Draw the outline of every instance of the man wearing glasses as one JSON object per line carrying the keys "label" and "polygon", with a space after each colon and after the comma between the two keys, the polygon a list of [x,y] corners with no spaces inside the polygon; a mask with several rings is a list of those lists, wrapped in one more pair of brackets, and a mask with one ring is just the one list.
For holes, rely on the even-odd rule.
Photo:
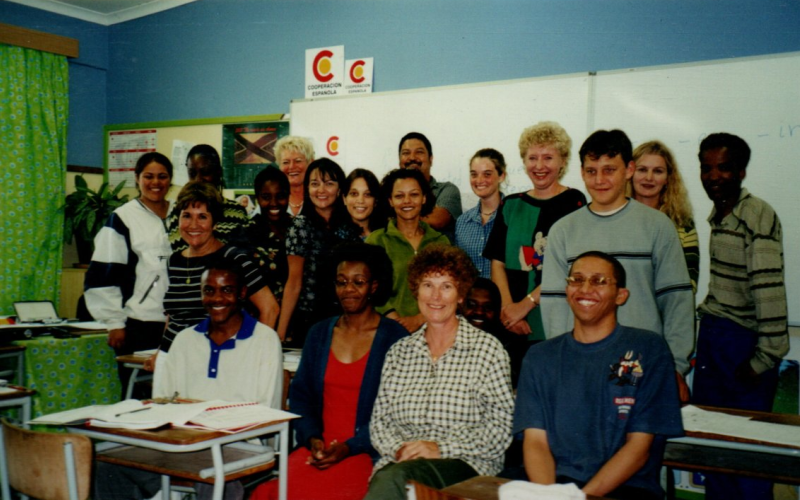
{"label": "man wearing glasses", "polygon": [[574,330],[531,347],[525,357],[520,378],[512,433],[523,432],[524,465],[528,480],[539,484],[575,483],[587,494],[622,500],[631,499],[641,500],[660,499],[665,495],[659,483],[659,470],[666,437],[682,436],[683,430],[672,356],[664,339],[654,333],[621,325],[617,321],[617,309],[629,299],[625,270],[619,261],[604,253],[591,251],[577,257],[567,277],[566,300],[574,316]]}
{"label": "man wearing glasses", "polygon": [[591,250],[599,250],[617,258],[627,273],[630,298],[618,311],[621,324],[654,332],[664,337],[673,355],[681,400],[689,402],[689,391],[683,377],[690,369],[688,360],[694,345],[694,296],[680,242],[675,227],[666,215],[626,197],[626,186],[634,171],[631,142],[621,130],[598,130],[585,140],[580,150],[581,174],[592,200],[590,204],[562,218],[551,228],[548,238],[547,256],[544,261],[541,295],[542,315],[546,334],[551,337],[570,330],[573,323],[563,286],[570,265],[578,255]]}

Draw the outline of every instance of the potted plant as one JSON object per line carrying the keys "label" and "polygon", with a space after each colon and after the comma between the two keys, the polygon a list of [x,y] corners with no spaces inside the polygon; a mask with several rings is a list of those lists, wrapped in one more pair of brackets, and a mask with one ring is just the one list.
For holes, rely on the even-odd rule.
{"label": "potted plant", "polygon": [[69,243],[74,236],[80,264],[88,265],[94,250],[94,238],[106,222],[111,213],[116,209],[128,201],[128,195],[119,196],[120,190],[124,187],[125,181],[118,184],[115,188],[111,188],[108,182],[104,182],[97,191],[91,190],[83,176],[75,176],[75,183],[76,191],[66,196],[64,209],[65,217],[64,242]]}

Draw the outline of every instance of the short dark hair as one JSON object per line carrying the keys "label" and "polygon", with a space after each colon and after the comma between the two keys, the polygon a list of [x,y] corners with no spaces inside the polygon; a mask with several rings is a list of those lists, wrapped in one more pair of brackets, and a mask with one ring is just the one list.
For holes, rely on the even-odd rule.
{"label": "short dark hair", "polygon": [[191,166],[194,158],[205,160],[208,172],[213,174],[216,179],[215,182],[221,190],[224,186],[224,174],[222,168],[220,157],[215,148],[206,144],[202,144],[192,147],[187,155],[186,164],[190,180],[194,180],[201,173]]}
{"label": "short dark hair", "polygon": [[245,284],[240,273],[240,268],[233,260],[220,256],[218,256],[211,259],[211,261],[207,263],[206,267],[201,276],[201,282],[206,279],[207,274],[212,270],[227,272],[236,277],[236,282],[239,289],[243,288]]}
{"label": "short dark hair", "polygon": [[717,133],[713,133],[704,138],[700,145],[698,157],[702,164],[703,159],[702,157],[705,152],[713,149],[724,148],[728,149],[730,158],[736,165],[740,169],[746,169],[749,163],[751,155],[751,150],[748,144],[741,137],[728,133],[721,132]]}
{"label": "short dark hair", "polygon": [[154,162],[163,166],[164,166],[167,171],[170,178],[173,178],[173,166],[170,160],[163,154],[156,152],[148,152],[139,157],[135,166],[135,175],[138,176],[142,173],[145,167]]}
{"label": "short dark hair", "polygon": [[205,204],[208,211],[212,217],[212,222],[216,224],[222,220],[224,208],[224,200],[222,196],[215,186],[207,183],[192,181],[183,186],[179,194],[175,205],[176,209],[180,212],[198,203]]}
{"label": "short dark hair", "polygon": [[192,147],[187,155],[186,162],[188,162],[192,157],[197,156],[205,158],[210,164],[221,167],[221,162],[219,154],[215,148],[207,144],[200,144]]}
{"label": "short dark hair", "polygon": [[369,269],[373,279],[378,282],[378,286],[371,299],[372,304],[377,307],[386,303],[392,293],[393,285],[393,267],[392,263],[383,247],[368,244],[361,242],[345,242],[334,247],[329,258],[328,265],[330,276],[329,282],[332,287],[338,266],[343,262],[360,262],[366,265]]}
{"label": "short dark hair", "polygon": [[484,277],[478,277],[475,281],[470,290],[483,290],[487,291],[496,313],[500,313],[502,302],[501,295],[499,289],[495,283],[489,279]]}
{"label": "short dark hair", "polygon": [[409,132],[401,138],[398,147],[398,156],[402,150],[402,146],[405,141],[414,139],[419,140],[423,143],[427,150],[429,156],[433,156],[432,147],[430,142],[426,136],[421,133],[417,132]]}
{"label": "short dark hair", "polygon": [[394,169],[385,175],[381,182],[381,193],[385,200],[390,200],[392,195],[393,187],[397,181],[405,179],[413,179],[417,181],[426,199],[426,201],[421,210],[420,216],[423,217],[431,213],[435,205],[436,200],[429,183],[422,172],[416,169]]}
{"label": "short dark hair", "polygon": [[287,177],[273,162],[257,174],[254,180],[254,195],[257,197],[260,190],[266,182],[276,182],[279,186],[280,192],[285,192],[288,196],[291,188]]}
{"label": "short dark hair", "polygon": [[626,271],[619,261],[614,257],[604,252],[598,251],[588,251],[581,254],[573,260],[568,273],[571,274],[574,264],[582,258],[593,257],[603,260],[612,265],[613,271],[613,276],[616,281],[619,288],[626,288]]}
{"label": "short dark hair", "polygon": [[451,276],[458,284],[458,295],[461,299],[466,296],[478,276],[478,272],[468,255],[460,248],[449,245],[436,243],[425,247],[412,258],[408,265],[408,283],[413,296],[417,297],[420,283],[425,276],[434,273]]}
{"label": "short dark hair", "polygon": [[604,155],[610,158],[620,155],[626,167],[632,160],[632,143],[624,132],[618,129],[612,130],[598,130],[591,134],[583,143],[579,151],[580,162],[583,169],[584,160],[588,156],[592,159],[597,159]]}

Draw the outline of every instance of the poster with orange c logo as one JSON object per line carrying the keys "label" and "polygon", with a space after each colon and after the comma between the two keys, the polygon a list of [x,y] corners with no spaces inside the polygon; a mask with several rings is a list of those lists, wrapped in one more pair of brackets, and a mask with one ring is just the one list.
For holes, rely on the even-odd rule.
{"label": "poster with orange c logo", "polygon": [[343,85],[345,80],[344,57],[344,45],[312,49],[306,49],[306,58],[305,98],[313,98],[330,97],[343,94]]}
{"label": "poster with orange c logo", "polygon": [[354,94],[372,93],[373,89],[373,58],[363,58],[359,59],[346,60],[345,64],[346,72],[346,76],[344,88],[347,95]]}

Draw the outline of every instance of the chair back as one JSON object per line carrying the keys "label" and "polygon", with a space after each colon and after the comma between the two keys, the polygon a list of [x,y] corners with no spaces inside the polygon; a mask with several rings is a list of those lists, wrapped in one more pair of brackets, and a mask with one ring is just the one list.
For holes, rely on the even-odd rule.
{"label": "chair back", "polygon": [[[42,500],[84,500],[88,498],[91,484],[92,444],[88,437],[79,435],[31,431],[20,428],[2,419],[2,429],[8,467],[8,475],[10,487],[25,495]],[[70,495],[70,483],[74,484],[73,491],[74,495]]]}

